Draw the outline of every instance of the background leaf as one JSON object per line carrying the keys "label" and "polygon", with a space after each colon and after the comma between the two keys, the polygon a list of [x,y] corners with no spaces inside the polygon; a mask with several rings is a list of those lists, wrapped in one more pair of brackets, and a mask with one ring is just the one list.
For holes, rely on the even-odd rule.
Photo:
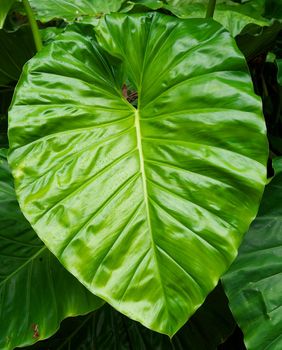
{"label": "background leaf", "polygon": [[9,85],[12,81],[17,81],[21,73],[23,65],[35,54],[35,49],[30,30],[29,26],[22,26],[16,31],[12,32],[8,32],[4,30],[0,30],[0,46],[1,50],[0,61],[0,88]]}
{"label": "background leaf", "polygon": [[135,0],[131,1],[128,1],[124,2],[122,9],[121,7],[121,12],[127,12],[131,11],[132,12],[136,12],[136,9],[141,11],[145,9],[157,10],[163,7],[164,5],[163,1],[159,0]]}
{"label": "background leaf", "polygon": [[0,107],[0,147],[8,147],[7,130],[7,113],[12,97],[15,85],[20,75],[23,66],[35,53],[35,49],[30,29],[28,26],[23,26],[16,31],[10,32],[3,29],[0,30]]}
{"label": "background leaf", "polygon": [[281,0],[266,0],[265,3],[265,15],[270,18],[275,18],[281,20],[282,20],[282,11]]}
{"label": "background leaf", "polygon": [[0,29],[2,29],[6,18],[9,12],[15,1],[16,0],[1,0],[0,13]]}
{"label": "background leaf", "polygon": [[228,307],[228,301],[220,285],[208,296],[205,302],[186,325],[173,337],[171,341],[168,337],[151,331],[139,324],[127,318],[113,309],[107,304],[94,313],[81,317],[68,319],[64,321],[58,333],[51,338],[24,350],[62,350],[73,349],[80,350],[84,349],[123,350],[147,350],[151,349],[158,350],[215,350],[219,344],[223,342],[234,330],[235,324],[231,313]]}
{"label": "background leaf", "polygon": [[265,55],[274,48],[277,38],[282,29],[282,23],[274,22],[271,26],[262,27],[253,24],[249,25],[237,36],[236,41],[240,49],[245,55],[246,59],[251,60],[260,55]]}
{"label": "background leaf", "polygon": [[[214,15],[214,19],[224,26],[234,37],[242,31],[244,27],[250,24],[255,24],[259,26],[266,26],[270,24],[269,20],[262,17],[264,10],[264,1],[260,1],[256,0],[241,4],[230,1],[222,0],[217,2]],[[133,12],[142,11],[142,6],[155,10],[157,9],[168,10],[179,18],[205,18],[207,8],[208,0],[198,0],[194,1],[186,0],[168,0],[164,1],[152,0],[133,0],[125,3],[122,12],[130,11]]]}
{"label": "background leaf", "polygon": [[[275,21],[271,26],[262,28],[252,25],[246,27],[240,35],[236,37],[237,44],[247,58],[256,93],[262,97],[264,115],[267,127],[270,152],[271,159],[277,155],[282,155],[282,87],[279,83],[279,73],[276,62],[282,57],[282,31],[281,23]],[[269,164],[269,175],[272,176],[271,169],[271,161]]]}
{"label": "background leaf", "polygon": [[[217,3],[216,8],[214,14],[214,19],[223,25],[234,37],[240,33],[246,25],[252,23],[256,24],[260,26],[266,26],[269,24],[268,21],[260,16],[261,8],[257,9],[257,12],[254,8],[251,13],[250,7],[246,7],[246,4],[240,4],[229,1],[222,1]],[[189,1],[177,0],[168,0],[165,7],[180,18],[204,18],[206,13],[207,5],[208,1],[198,1],[189,3]]]}
{"label": "background leaf", "polygon": [[39,0],[30,0],[30,3],[38,19],[43,22],[47,22],[53,19],[58,18],[64,19],[66,21],[73,21],[76,19],[83,19],[80,17],[99,16],[111,12],[115,12],[119,10],[124,0]]}
{"label": "background leaf", "polygon": [[[265,167],[268,151],[260,100],[255,96],[246,64],[234,41],[222,27],[213,21],[199,20],[184,20],[156,14],[128,16],[120,14],[107,16],[99,28],[99,45],[95,38],[92,26],[76,26],[63,34],[27,64],[18,86],[10,113],[9,136],[12,150],[10,158],[21,207],[36,231],[51,250],[70,271],[95,294],[101,297],[121,312],[154,330],[171,335],[179,329],[203,302],[237,254],[237,248],[251,221],[255,217],[265,182]],[[138,100],[137,110],[125,98],[124,85],[129,80]]]}
{"label": "background leaf", "polygon": [[7,117],[8,111],[12,98],[14,87],[12,86],[6,86],[8,87],[3,88],[5,87],[0,88],[0,148],[7,148],[8,146],[8,139],[7,135],[8,123]]}
{"label": "background leaf", "polygon": [[[13,31],[0,30],[0,49],[1,53],[0,58],[0,148],[8,148],[8,142],[7,133],[8,121],[7,119],[8,111],[12,98],[15,86],[21,73],[23,65],[36,53],[32,34],[28,25],[22,25],[17,30]],[[63,30],[62,28],[45,28],[40,30],[40,31],[44,46],[54,40],[57,34]]]}
{"label": "background leaf", "polygon": [[281,86],[282,86],[282,58],[281,58],[277,60],[278,71],[278,75],[277,78],[278,76],[278,81]]}
{"label": "background leaf", "polygon": [[0,314],[0,346],[1,350],[13,349],[17,346],[27,345],[50,336],[57,330],[62,319],[71,316],[84,314],[101,306],[103,302],[85,289],[70,273],[66,271],[52,254],[44,246],[21,213],[16,198],[13,186],[13,180],[6,159],[6,151],[1,148],[0,153],[0,255],[1,259],[0,270],[0,299],[1,303]]}
{"label": "background leaf", "polygon": [[[281,290],[282,286],[282,266],[281,262],[282,246],[282,174],[280,171],[266,188],[258,215],[244,239],[243,243],[239,250],[239,254],[236,260],[223,278],[224,287],[229,299],[232,312],[244,333],[246,346],[250,350],[274,350],[282,348],[282,320],[281,316],[282,300]],[[275,161],[282,166],[282,158]]]}

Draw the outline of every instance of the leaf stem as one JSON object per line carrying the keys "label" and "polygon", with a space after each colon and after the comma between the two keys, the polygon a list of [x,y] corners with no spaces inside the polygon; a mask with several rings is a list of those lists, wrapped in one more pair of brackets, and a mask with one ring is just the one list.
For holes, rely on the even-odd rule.
{"label": "leaf stem", "polygon": [[209,0],[209,1],[206,14],[206,18],[213,18],[214,13],[216,4],[216,0]]}
{"label": "leaf stem", "polygon": [[28,0],[23,0],[23,4],[25,9],[26,14],[28,18],[32,33],[35,45],[37,52],[41,50],[43,46],[40,34],[36,20]]}

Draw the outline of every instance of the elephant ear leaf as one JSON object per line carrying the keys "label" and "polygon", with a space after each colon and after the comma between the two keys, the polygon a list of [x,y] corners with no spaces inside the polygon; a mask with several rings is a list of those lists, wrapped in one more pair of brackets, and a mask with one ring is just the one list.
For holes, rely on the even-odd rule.
{"label": "elephant ear leaf", "polygon": [[235,257],[244,233],[255,216],[265,183],[265,167],[267,156],[266,132],[259,99],[255,96],[246,64],[230,35],[217,22],[202,20],[182,20],[156,13],[144,15],[109,14],[100,24],[96,38],[92,27],[77,25],[69,29],[28,63],[21,78],[11,107],[9,133],[11,150],[10,159],[21,208],[40,237],[69,271],[94,293],[101,297],[122,313],[152,329],[172,336],[203,302]]}
{"label": "elephant ear leaf", "polygon": [[281,263],[282,243],[282,157],[275,158],[274,166],[276,174],[272,180],[266,187],[257,217],[251,226],[239,250],[238,256],[227,273],[223,277],[224,287],[230,302],[230,308],[244,334],[245,343],[248,350],[262,350],[264,349],[273,350],[282,348],[282,322],[281,318],[282,298],[281,292],[282,284],[282,267]]}

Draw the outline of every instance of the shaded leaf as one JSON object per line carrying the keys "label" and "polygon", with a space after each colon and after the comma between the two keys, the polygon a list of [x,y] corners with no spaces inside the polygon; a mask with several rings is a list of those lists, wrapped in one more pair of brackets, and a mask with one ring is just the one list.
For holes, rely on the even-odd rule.
{"label": "shaded leaf", "polygon": [[276,60],[278,68],[278,72],[277,76],[279,84],[282,86],[282,58]]}
{"label": "shaded leaf", "polygon": [[273,162],[273,167],[275,171],[275,173],[276,175],[282,172],[282,160],[281,160],[282,158],[281,157],[277,157],[273,159],[272,164]]}
{"label": "shaded leaf", "polygon": [[0,59],[0,87],[8,85],[13,81],[17,81],[21,73],[22,68],[26,61],[30,59],[36,52],[33,41],[30,29],[28,26],[22,26],[16,31],[12,32],[8,32],[4,30],[0,30],[0,48],[1,52]]}
{"label": "shaded leaf", "polygon": [[249,350],[274,350],[282,348],[282,319],[281,315],[282,301],[281,289],[282,287],[282,265],[281,261],[282,249],[282,174],[279,170],[282,165],[282,158],[276,160],[275,168],[278,170],[277,174],[265,190],[258,215],[244,239],[243,243],[239,250],[239,255],[229,270],[223,278],[224,286],[230,302],[231,309],[239,325],[244,332],[246,345]]}
{"label": "shaded leaf", "polygon": [[235,327],[235,323],[228,306],[228,301],[220,284],[211,293],[207,298],[204,303],[191,318],[172,339],[173,350],[186,350],[190,349],[205,350],[207,349],[212,350],[216,350],[218,345],[224,342],[227,337],[231,334]]}
{"label": "shaded leaf", "polygon": [[80,350],[84,349],[123,350],[145,350],[149,349],[160,350],[217,350],[217,345],[222,342],[231,334],[234,329],[235,325],[232,315],[228,307],[228,301],[221,287],[219,285],[208,297],[206,301],[190,320],[171,340],[166,336],[151,331],[139,324],[127,318],[110,307],[106,305],[94,313],[85,316],[65,320],[62,325],[58,333],[51,338],[26,349],[27,350],[64,350],[73,349]]}
{"label": "shaded leaf", "polygon": [[275,46],[276,40],[278,36],[282,29],[282,23],[274,22],[272,25],[265,27],[258,26],[253,24],[248,26],[237,36],[236,41],[240,49],[248,60],[254,59],[256,56],[264,54],[265,55]]}
{"label": "shaded leaf", "polygon": [[102,305],[102,301],[89,292],[68,272],[62,266],[41,242],[20,211],[16,198],[13,186],[13,180],[6,159],[6,151],[1,148],[0,153],[0,255],[1,259],[0,268],[0,298],[1,302],[0,315],[0,346],[1,350],[13,349],[17,346],[27,345],[48,337],[55,333],[62,319],[74,315],[80,315],[96,309]]}
{"label": "shaded leaf", "polygon": [[[260,100],[255,96],[245,61],[229,34],[218,24],[211,20],[181,20],[156,13],[145,15],[125,15],[119,14],[107,16],[99,28],[100,45],[96,40],[91,26],[74,26],[43,50],[26,65],[15,95],[10,113],[9,137],[12,150],[10,157],[21,207],[40,237],[67,268],[96,295],[100,296],[121,312],[154,330],[171,335],[179,329],[203,302],[206,296],[216,285],[220,276],[235,258],[242,237],[256,213],[266,179],[265,168],[268,151]],[[123,86],[128,79],[139,97],[136,109],[123,96]]]}
{"label": "shaded leaf", "polygon": [[31,33],[29,27],[25,26],[14,32],[8,32],[4,30],[0,30],[0,107],[0,148],[4,147],[8,147],[7,130],[7,113],[13,93],[14,87],[21,73],[22,67],[26,61],[34,55],[35,49]]}
{"label": "shaded leaf", "polygon": [[0,88],[0,148],[8,148],[8,139],[7,135],[8,121],[7,119],[8,109],[11,102],[14,89],[14,86],[9,86]]}
{"label": "shaded leaf", "polygon": [[[10,31],[0,30],[0,49],[1,53],[0,58],[0,148],[4,147],[8,147],[7,128],[8,123],[7,118],[8,109],[13,95],[14,88],[21,73],[23,65],[34,55],[36,51],[34,46],[33,39],[29,26],[23,25],[15,31]],[[54,40],[57,34],[63,30],[60,28],[47,28],[40,30],[44,46]]]}
{"label": "shaded leaf", "polygon": [[246,350],[246,348],[244,344],[243,335],[242,331],[241,330],[237,325],[233,333],[221,344],[217,347],[217,350]]}
{"label": "shaded leaf", "polygon": [[6,18],[9,12],[15,1],[16,0],[1,0],[0,11],[0,29],[2,29]]}
{"label": "shaded leaf", "polygon": [[265,16],[269,17],[270,18],[275,18],[281,20],[282,20],[282,11],[281,0],[269,0],[265,1]]}
{"label": "shaded leaf", "polygon": [[281,154],[282,156],[282,138],[277,136],[269,135],[269,140],[271,148],[275,153],[276,154],[280,156]]}

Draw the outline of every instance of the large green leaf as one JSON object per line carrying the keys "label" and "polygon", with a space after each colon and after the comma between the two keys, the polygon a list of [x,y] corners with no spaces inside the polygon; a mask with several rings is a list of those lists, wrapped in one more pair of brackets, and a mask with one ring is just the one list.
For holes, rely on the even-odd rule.
{"label": "large green leaf", "polygon": [[118,350],[193,350],[216,350],[218,345],[224,341],[233,331],[235,327],[235,323],[228,307],[228,301],[220,285],[208,296],[205,302],[186,325],[170,340],[168,337],[151,331],[144,327],[138,323],[131,320],[106,305],[95,312],[82,317],[71,318],[64,321],[56,335],[49,339],[38,343],[31,347],[26,348],[26,350],[64,350],[73,349],[77,350],[88,349],[109,350],[113,349]]}
{"label": "large green leaf", "polygon": [[[227,32],[212,20],[181,20],[156,13],[144,15],[108,15],[99,28],[100,45],[96,41],[92,27],[74,27],[62,35],[26,65],[15,95],[10,112],[9,132],[11,151],[10,158],[21,208],[41,238],[66,267],[94,293],[103,298],[121,312],[154,330],[173,335],[199,307],[235,257],[242,237],[256,213],[265,182],[265,166],[267,155],[267,144],[260,100],[255,96],[244,58]],[[125,91],[124,80],[138,92],[138,108],[133,107],[124,97]],[[109,56],[104,50],[110,51],[115,58]]]}
{"label": "large green leaf", "polygon": [[39,0],[30,0],[30,3],[38,19],[43,22],[47,22],[55,18],[62,18],[66,21],[72,21],[81,17],[95,16],[99,16],[106,13],[115,12],[119,10],[124,0]]}
{"label": "large green leaf", "polygon": [[[266,188],[257,218],[255,219],[240,248],[238,257],[223,279],[224,284],[230,303],[231,310],[244,333],[246,346],[250,350],[278,350],[282,348],[282,316],[281,312],[282,304],[282,265],[281,261],[282,249],[282,174],[280,171]],[[281,157],[275,168],[281,168],[282,162]]]}
{"label": "large green leaf", "polygon": [[41,242],[20,211],[13,186],[13,180],[6,159],[6,152],[2,149],[0,153],[0,255],[1,259],[0,268],[0,298],[1,302],[0,315],[0,350],[8,350],[20,346],[31,344],[40,339],[44,339],[54,334],[62,320],[69,316],[83,314],[95,309],[102,305],[102,301],[90,293],[68,272],[62,266]]}

